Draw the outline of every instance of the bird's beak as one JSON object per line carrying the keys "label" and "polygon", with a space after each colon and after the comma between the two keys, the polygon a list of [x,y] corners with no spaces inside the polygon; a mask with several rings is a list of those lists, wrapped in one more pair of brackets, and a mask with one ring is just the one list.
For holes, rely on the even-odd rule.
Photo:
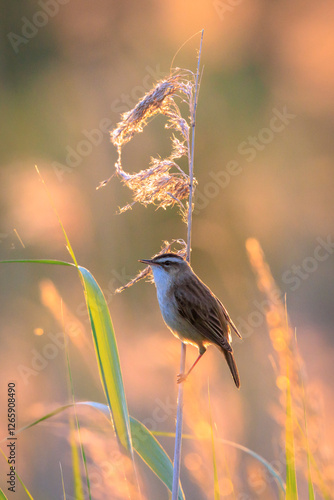
{"label": "bird's beak", "polygon": [[139,262],[150,265],[152,264],[152,261],[149,259],[139,259]]}

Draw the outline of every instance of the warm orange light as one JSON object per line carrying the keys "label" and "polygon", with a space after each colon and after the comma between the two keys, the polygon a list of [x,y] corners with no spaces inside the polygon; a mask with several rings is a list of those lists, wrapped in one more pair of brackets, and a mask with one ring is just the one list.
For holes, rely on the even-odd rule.
{"label": "warm orange light", "polygon": [[280,325],[281,319],[280,314],[275,310],[270,310],[272,311],[268,311],[266,315],[266,320],[269,327],[276,327]]}
{"label": "warm orange light", "polygon": [[35,329],[34,327],[33,333],[34,331],[34,335],[38,336],[42,336],[44,333],[44,332],[43,328],[37,327]]}
{"label": "warm orange light", "polygon": [[287,345],[284,339],[282,338],[275,338],[277,339],[273,340],[273,345],[274,349],[278,352],[280,352],[284,351],[287,347]]}
{"label": "warm orange light", "polygon": [[196,436],[203,438],[209,438],[211,435],[211,428],[209,423],[205,421],[200,421],[198,422],[197,422],[194,428],[194,429]]}
{"label": "warm orange light", "polygon": [[277,387],[283,391],[285,391],[287,387],[289,381],[287,377],[282,375],[281,375],[277,377],[276,382]]}

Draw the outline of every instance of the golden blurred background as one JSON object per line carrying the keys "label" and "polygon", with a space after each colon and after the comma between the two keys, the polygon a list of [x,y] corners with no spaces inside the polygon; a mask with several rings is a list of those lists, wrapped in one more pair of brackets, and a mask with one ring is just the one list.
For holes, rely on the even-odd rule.
{"label": "golden blurred background", "polygon": [[[186,229],[175,208],[164,211],[135,205],[132,210],[118,216],[117,209],[131,200],[130,191],[114,177],[106,187],[97,191],[95,186],[111,175],[117,155],[107,133],[154,83],[168,74],[174,54],[186,40],[204,27],[203,66],[196,127],[195,173],[198,183],[193,228],[192,267],[224,303],[245,338],[233,344],[243,386],[237,392],[221,354],[211,347],[190,378],[185,391],[185,432],[205,435],[209,421],[207,386],[209,378],[212,410],[219,438],[236,441],[261,454],[285,476],[280,423],[274,414],[280,395],[272,360],[274,350],[266,327],[267,298],[258,290],[244,244],[251,237],[259,240],[278,286],[286,300],[292,327],[296,329],[312,410],[318,421],[314,445],[324,464],[333,463],[333,429],[330,422],[334,411],[333,268],[334,39],[334,6],[332,2],[241,0],[142,2],[44,0],[6,3],[3,14],[0,66],[1,95],[0,259],[37,258],[70,260],[59,224],[34,166],[39,166],[67,232],[79,263],[91,271],[107,297],[116,332],[130,414],[142,421],[152,430],[174,431],[180,346],[162,322],[153,286],[142,282],[115,297],[112,292],[132,278],[141,267],[138,258],[148,258],[159,250],[163,239],[186,238]],[[75,272],[66,268],[37,265],[0,265],[0,336],[1,436],[6,437],[6,389],[9,381],[16,381],[19,426],[24,425],[68,401],[67,372],[62,338],[61,299],[63,303],[65,332],[68,336],[76,400],[103,400],[81,285]],[[61,461],[69,499],[73,493],[67,415],[21,434],[18,444],[19,472],[36,499],[48,500],[62,498]],[[277,489],[253,459],[226,445],[220,449],[219,476],[222,499],[278,499]],[[124,498],[122,491],[110,490],[116,478],[103,464],[110,464],[114,439],[103,434],[96,416],[79,410],[85,426],[84,441],[92,474],[93,498]],[[213,472],[209,447],[200,442],[184,442],[181,478],[188,499],[197,500],[213,498]],[[123,166],[131,173],[147,167],[150,156],[169,154],[169,136],[161,119],[154,121],[124,149]],[[195,70],[199,35],[185,44],[175,58],[174,66]],[[140,464],[143,489],[148,498],[168,499],[166,489]],[[6,464],[4,460],[0,463],[0,486],[6,491]],[[165,438],[160,441],[173,457],[173,440]],[[188,348],[187,365],[196,357],[195,349]],[[299,481],[302,496],[307,484],[301,474]],[[334,472],[327,464],[326,474],[334,476]],[[20,489],[17,498],[25,498]]]}

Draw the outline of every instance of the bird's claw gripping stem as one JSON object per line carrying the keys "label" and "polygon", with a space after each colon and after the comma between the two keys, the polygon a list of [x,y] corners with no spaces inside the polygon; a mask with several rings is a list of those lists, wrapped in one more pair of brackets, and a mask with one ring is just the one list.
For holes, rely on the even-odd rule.
{"label": "bird's claw gripping stem", "polygon": [[181,373],[177,375],[177,383],[179,384],[184,382],[187,378],[187,375],[189,374],[185,374]]}

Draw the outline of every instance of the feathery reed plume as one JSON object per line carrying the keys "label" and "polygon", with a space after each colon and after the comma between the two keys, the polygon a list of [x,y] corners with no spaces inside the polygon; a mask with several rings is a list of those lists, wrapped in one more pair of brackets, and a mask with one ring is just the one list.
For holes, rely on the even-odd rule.
{"label": "feathery reed plume", "polygon": [[131,140],[135,133],[142,132],[149,118],[159,113],[164,114],[170,118],[172,126],[180,131],[186,136],[188,129],[186,122],[181,116],[177,105],[172,97],[179,91],[189,98],[192,92],[192,86],[191,82],[183,82],[181,73],[176,73],[157,83],[154,88],[145,94],[145,95],[133,109],[127,112],[122,115],[122,120],[111,133],[111,139],[114,145],[120,149],[122,146]]}
{"label": "feathery reed plume", "polygon": [[138,202],[145,206],[151,203],[157,204],[158,208],[166,209],[168,206],[172,206],[176,203],[180,206],[183,217],[185,216],[186,210],[181,201],[189,196],[189,182],[188,177],[182,171],[178,172],[169,172],[172,168],[180,170],[177,164],[170,159],[151,158],[151,167],[136,174],[131,175],[125,172],[122,168],[120,163],[116,163],[115,167],[118,175],[126,186],[133,191],[133,202],[121,208],[120,213],[132,208],[133,205]]}
{"label": "feathery reed plume", "polygon": [[[293,332],[287,320],[285,308],[281,298],[282,294],[275,282],[270,270],[269,266],[265,260],[264,254],[259,242],[253,238],[249,238],[246,242],[246,248],[248,253],[249,259],[257,278],[257,283],[259,290],[265,294],[269,302],[269,309],[266,315],[266,321],[269,329],[269,333],[274,349],[278,354],[277,359],[279,366],[278,371],[286,377],[286,367],[288,362],[296,369],[296,365],[292,363],[292,359],[296,354],[293,350],[294,343]],[[298,377],[296,370],[290,371],[290,378],[297,382]]]}
{"label": "feathery reed plume", "polygon": [[[271,412],[273,416],[282,427],[282,441],[284,441],[284,425],[286,414],[286,386],[290,383],[293,408],[293,414],[294,422],[293,427],[297,468],[307,476],[308,472],[306,452],[309,448],[312,458],[311,471],[313,483],[318,487],[321,492],[334,491],[333,475],[327,477],[324,471],[330,469],[327,457],[321,451],[326,448],[324,441],[321,445],[321,438],[319,430],[323,427],[321,423],[322,417],[319,411],[314,411],[309,400],[305,400],[306,383],[304,379],[305,370],[303,361],[297,348],[294,333],[290,326],[285,305],[282,300],[282,295],[271,273],[270,268],[265,259],[264,253],[258,240],[251,238],[246,241],[246,247],[250,262],[256,275],[258,288],[268,299],[269,306],[266,316],[266,322],[269,330],[269,334],[275,353],[272,361],[276,374],[276,383],[281,392],[279,400],[280,404],[272,406]],[[306,433],[304,413],[307,404],[307,424],[308,432]]]}
{"label": "feathery reed plume", "polygon": [[[178,205],[183,219],[186,221],[187,209],[181,201],[189,198],[190,186],[190,178],[180,167],[175,160],[189,155],[189,124],[181,115],[176,99],[180,99],[188,104],[190,111],[193,103],[194,83],[194,77],[193,73],[178,70],[165,79],[157,83],[153,89],[149,91],[145,95],[133,109],[123,114],[122,119],[111,133],[111,141],[116,146],[118,153],[118,158],[115,164],[115,173],[121,180],[133,193],[133,201],[120,209],[120,213],[129,210],[137,202],[146,206],[151,203],[160,208],[165,209],[170,206]],[[167,119],[166,128],[171,129],[180,135],[180,139],[174,135],[171,137],[172,147],[171,154],[165,158],[152,158],[149,167],[136,173],[131,174],[123,170],[121,159],[122,148],[131,140],[136,133],[140,133],[147,124],[149,118],[153,117],[158,114],[163,114]],[[98,187],[104,187],[112,177],[102,182]]]}

